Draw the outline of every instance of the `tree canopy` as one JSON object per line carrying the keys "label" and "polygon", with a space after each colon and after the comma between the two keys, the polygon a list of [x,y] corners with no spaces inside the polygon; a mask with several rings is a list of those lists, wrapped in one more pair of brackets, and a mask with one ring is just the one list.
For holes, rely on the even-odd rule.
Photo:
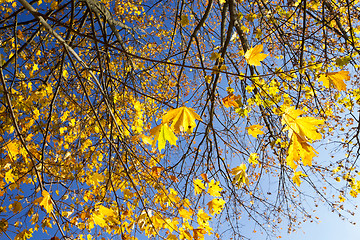
{"label": "tree canopy", "polygon": [[[11,239],[28,239],[34,235],[54,239],[137,239],[141,238],[172,239],[247,239],[244,229],[249,227],[269,238],[278,237],[278,228],[285,223],[289,232],[295,231],[302,222],[317,219],[312,209],[322,203],[344,218],[353,214],[354,208],[344,208],[344,203],[356,198],[360,190],[358,170],[360,120],[359,111],[360,95],[358,74],[360,25],[359,1],[341,0],[162,0],[63,0],[0,0],[0,237]],[[316,159],[320,152],[326,152],[333,157],[323,161]]]}

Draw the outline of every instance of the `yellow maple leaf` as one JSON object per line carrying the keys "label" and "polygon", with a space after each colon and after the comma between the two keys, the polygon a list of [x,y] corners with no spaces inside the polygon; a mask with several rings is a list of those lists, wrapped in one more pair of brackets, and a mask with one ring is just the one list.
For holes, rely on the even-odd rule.
{"label": "yellow maple leaf", "polygon": [[346,81],[350,80],[349,71],[340,71],[338,72],[334,72],[323,74],[320,75],[319,81],[322,81],[325,87],[328,88],[332,87],[335,88],[340,91],[342,90],[346,90],[346,85],[343,80],[347,80]]}
{"label": "yellow maple leaf", "polygon": [[293,182],[298,186],[300,186],[300,185],[302,181],[301,182],[300,177],[307,177],[307,175],[303,173],[301,172],[303,171],[299,171],[295,172],[293,177],[292,178]]}
{"label": "yellow maple leaf", "polygon": [[200,194],[205,188],[205,186],[201,179],[197,179],[193,181],[194,183],[194,190],[196,194]]}
{"label": "yellow maple leaf", "polygon": [[179,223],[177,219],[173,219],[167,218],[165,220],[164,228],[165,227],[172,233],[174,231],[178,231],[178,226],[177,226]]}
{"label": "yellow maple leaf", "polygon": [[220,197],[221,196],[220,192],[224,189],[220,187],[219,186],[220,182],[219,181],[215,182],[214,179],[212,179],[208,186],[209,186],[207,192],[212,196],[216,197]]}
{"label": "yellow maple leaf", "polygon": [[19,153],[19,149],[17,145],[14,141],[10,141],[12,142],[9,142],[6,146],[8,153],[11,159],[14,161],[16,160],[16,157]]}
{"label": "yellow maple leaf", "polygon": [[154,215],[150,217],[152,224],[155,228],[155,229],[159,230],[164,227],[165,221],[162,216]]}
{"label": "yellow maple leaf", "polygon": [[286,159],[287,164],[294,170],[296,169],[298,165],[301,158],[304,165],[312,166],[312,159],[318,154],[316,150],[308,143],[308,140],[318,140],[322,138],[321,134],[317,132],[317,126],[324,123],[324,121],[317,119],[313,117],[298,117],[305,112],[301,110],[297,109],[294,107],[287,107],[284,112],[282,119],[282,124],[285,125],[284,131],[289,130],[289,136],[291,139],[290,145],[288,151],[288,155]]}
{"label": "yellow maple leaf", "polygon": [[13,172],[13,169],[11,169],[5,173],[5,179],[6,183],[9,183],[7,184],[15,182],[14,176],[15,178],[15,176]]}
{"label": "yellow maple leaf", "polygon": [[183,208],[182,207],[179,211],[180,216],[184,219],[187,220],[192,220],[191,216],[194,214],[193,210],[189,209],[190,210],[187,210]]}
{"label": "yellow maple leaf", "polygon": [[257,159],[259,158],[258,154],[256,153],[251,153],[248,160],[249,162],[250,163],[255,165],[259,163]]}
{"label": "yellow maple leaf", "polygon": [[[181,239],[192,240],[193,238],[191,234],[190,235],[189,231],[182,228],[180,230],[179,238]],[[177,237],[176,239],[178,239]]]}
{"label": "yellow maple leaf", "polygon": [[152,176],[157,179],[161,176],[161,172],[165,169],[163,167],[159,167],[155,166],[151,168],[151,176]]}
{"label": "yellow maple leaf", "polygon": [[249,183],[248,177],[246,171],[246,166],[245,164],[241,164],[240,166],[233,168],[231,172],[234,176],[232,183],[239,187],[241,187],[246,184],[247,186]]}
{"label": "yellow maple leaf", "polygon": [[301,110],[297,109],[296,110],[294,106],[290,107],[287,107],[282,117],[282,123],[283,125],[287,125],[284,129],[284,131],[289,130],[289,134],[290,138],[293,132],[297,133],[299,136],[305,139],[318,140],[322,138],[321,134],[316,131],[317,129],[317,125],[320,125],[324,123],[324,120],[317,119],[313,117],[298,117],[305,112]]}
{"label": "yellow maple leaf", "polygon": [[99,212],[105,216],[110,217],[115,216],[115,214],[113,210],[102,205],[99,205],[98,208]]}
{"label": "yellow maple leaf", "polygon": [[209,220],[212,218],[202,209],[200,209],[197,214],[197,221],[199,225],[203,227],[204,226],[208,226],[209,224]]}
{"label": "yellow maple leaf", "polygon": [[172,122],[171,126],[174,130],[176,134],[180,132],[185,131],[189,133],[192,133],[193,129],[196,125],[195,119],[200,121],[202,120],[198,114],[191,108],[185,107],[181,107],[179,108],[173,109],[169,111],[162,117],[163,123],[167,123]]}
{"label": "yellow maple leaf", "polygon": [[153,143],[153,142],[152,138],[143,134],[141,134],[140,133],[139,138],[141,138],[141,140],[142,140],[144,144],[152,145]]}
{"label": "yellow maple leaf", "polygon": [[224,205],[226,202],[221,198],[217,198],[212,200],[206,205],[208,205],[209,213],[212,214],[216,213],[217,214],[221,213],[222,209],[223,209]]}
{"label": "yellow maple leaf", "polygon": [[167,123],[163,123],[155,127],[150,130],[150,134],[154,136],[154,140],[152,146],[154,149],[157,141],[158,143],[158,147],[159,151],[160,151],[165,148],[166,141],[173,145],[176,145],[177,138],[169,127]]}
{"label": "yellow maple leaf", "polygon": [[45,190],[44,191],[43,189],[42,194],[41,200],[39,204],[40,204],[40,206],[44,207],[44,208],[47,212],[48,213],[50,214],[52,212],[53,208],[53,206],[50,194]]}
{"label": "yellow maple leaf", "polygon": [[101,227],[105,227],[106,226],[105,215],[104,216],[101,212],[97,211],[93,213],[91,217],[94,223],[99,226]]}
{"label": "yellow maple leaf", "polygon": [[288,150],[288,155],[286,159],[287,165],[288,165],[294,170],[296,169],[299,163],[300,158],[301,158],[304,165],[307,166],[311,166],[312,164],[312,159],[316,156],[317,156],[318,152],[302,138],[297,134],[295,132],[292,136],[290,146]]}
{"label": "yellow maple leaf", "polygon": [[253,48],[248,49],[244,56],[246,60],[249,65],[258,66],[262,65],[261,64],[260,61],[264,60],[268,55],[268,54],[261,53],[262,49],[263,51],[263,45],[261,44],[262,45],[258,45]]}
{"label": "yellow maple leaf", "polygon": [[261,129],[264,127],[260,125],[253,125],[249,127],[246,127],[247,131],[248,129],[248,134],[256,138],[257,138],[257,135],[265,134],[264,133]]}
{"label": "yellow maple leaf", "polygon": [[89,185],[93,185],[96,186],[100,185],[100,183],[104,181],[105,178],[104,175],[100,174],[96,172],[94,173],[88,177],[87,182]]}
{"label": "yellow maple leaf", "polygon": [[238,108],[239,106],[237,102],[236,102],[240,97],[241,99],[241,96],[237,96],[233,94],[229,94],[229,95],[222,99],[223,103],[223,104],[226,108],[233,107]]}

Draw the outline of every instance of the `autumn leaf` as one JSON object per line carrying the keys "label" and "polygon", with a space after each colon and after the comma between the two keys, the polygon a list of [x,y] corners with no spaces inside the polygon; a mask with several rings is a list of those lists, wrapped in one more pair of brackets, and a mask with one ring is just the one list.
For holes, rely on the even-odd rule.
{"label": "autumn leaf", "polygon": [[10,141],[12,142],[9,142],[6,146],[8,153],[11,159],[14,161],[16,160],[16,155],[20,154],[19,153],[19,149],[17,145],[16,145],[14,141]]}
{"label": "autumn leaf", "polygon": [[140,134],[139,136],[144,144],[152,145],[153,143],[153,142],[152,138],[143,134]]}
{"label": "autumn leaf", "polygon": [[167,123],[164,123],[157,126],[150,130],[150,134],[154,136],[153,147],[154,149],[157,141],[158,143],[158,147],[159,151],[160,151],[165,148],[166,141],[173,145],[176,145],[177,138],[169,127]]}
{"label": "autumn leaf", "polygon": [[223,103],[223,104],[226,108],[233,107],[238,108],[239,106],[237,102],[236,101],[242,96],[237,96],[233,94],[229,94],[229,95],[222,99]]}
{"label": "autumn leaf", "polygon": [[292,178],[293,182],[298,186],[300,186],[300,185],[302,181],[301,182],[300,177],[307,177],[307,175],[303,173],[301,172],[303,171],[299,171],[295,172],[293,177]]}
{"label": "autumn leaf", "polygon": [[257,153],[251,153],[248,160],[250,162],[248,163],[255,164],[253,165],[259,164],[258,159],[259,157]]}
{"label": "autumn leaf", "polygon": [[295,132],[292,136],[290,144],[288,151],[288,155],[286,159],[287,165],[288,165],[294,170],[296,169],[299,163],[300,159],[301,158],[304,165],[307,166],[311,166],[312,164],[312,160],[318,153],[315,149],[296,133]]}
{"label": "autumn leaf", "polygon": [[208,182],[209,184],[209,181],[206,173],[202,173],[201,176],[207,184]]}
{"label": "autumn leaf", "polygon": [[108,221],[106,218],[115,216],[115,212],[113,210],[102,205],[97,205],[95,206],[96,210],[92,213],[91,218],[95,224],[101,227],[105,227],[106,226]]}
{"label": "autumn leaf", "polygon": [[13,169],[11,169],[5,173],[5,178],[4,178],[5,180],[8,184],[11,183],[15,182],[15,178],[14,180],[15,175],[13,173]]}
{"label": "autumn leaf", "polygon": [[165,169],[163,167],[159,167],[155,166],[151,168],[151,175],[157,179],[161,176],[161,172]]}
{"label": "autumn leaf", "polygon": [[166,218],[165,221],[165,225],[168,230],[172,233],[174,231],[178,231],[178,226],[176,226],[180,223],[176,220],[178,219],[174,219]]}
{"label": "autumn leaf", "polygon": [[252,125],[252,126],[245,128],[248,130],[248,134],[256,138],[257,138],[257,135],[265,134],[264,133],[261,129],[264,127],[260,125]]}
{"label": "autumn leaf", "polygon": [[190,217],[194,214],[193,210],[189,209],[190,210],[187,210],[183,208],[182,207],[179,211],[180,216],[184,219],[187,220],[191,220],[192,218]]}
{"label": "autumn leaf", "polygon": [[202,209],[200,209],[197,214],[197,221],[200,226],[205,226],[209,225],[209,222],[208,221],[212,218]]}
{"label": "autumn leaf", "polygon": [[262,45],[258,45],[253,48],[248,49],[244,56],[246,60],[249,65],[257,66],[261,66],[261,65],[260,61],[264,60],[268,55],[268,54],[261,53],[262,49],[263,51],[263,45],[261,44]]}
{"label": "autumn leaf", "polygon": [[51,214],[52,210],[53,210],[53,206],[50,194],[45,190],[44,191],[43,189],[42,194],[41,200],[39,204],[40,204],[40,206],[44,207],[44,209],[48,212],[46,213]]}
{"label": "autumn leaf", "polygon": [[87,181],[88,184],[91,185],[95,186],[99,186],[101,182],[103,182],[105,178],[104,175],[94,172],[91,176],[90,174],[89,177]]}
{"label": "autumn leaf", "polygon": [[198,194],[202,193],[202,192],[205,188],[205,186],[201,179],[198,179],[194,180],[194,190],[196,194]]}
{"label": "autumn leaf", "polygon": [[115,216],[115,214],[113,210],[102,205],[99,205],[98,208],[99,212],[102,212],[100,213],[106,216],[109,217]]}
{"label": "autumn leaf", "polygon": [[[180,229],[180,231],[179,238],[181,239],[192,240],[193,238],[191,234],[190,235],[189,231],[182,229]],[[177,237],[176,239],[178,239]]]}
{"label": "autumn leaf", "polygon": [[249,183],[248,177],[246,171],[246,166],[245,164],[241,164],[241,165],[232,169],[231,174],[235,175],[234,176],[234,178],[232,182],[235,185],[239,187],[241,187],[246,184],[247,186]]}
{"label": "autumn leaf", "polygon": [[221,213],[222,209],[223,209],[224,205],[226,202],[221,198],[216,198],[212,200],[206,205],[208,205],[209,213],[212,214],[216,213],[217,214]]}
{"label": "autumn leaf", "polygon": [[294,106],[286,108],[286,109],[282,117],[282,123],[283,125],[287,125],[284,129],[284,131],[289,130],[289,134],[290,138],[293,132],[297,133],[299,136],[305,139],[318,140],[322,138],[321,134],[317,132],[317,126],[323,124],[324,120],[317,119],[313,117],[298,117],[305,112],[301,110],[297,109],[296,110]]}
{"label": "autumn leaf", "polygon": [[193,129],[196,125],[195,120],[199,120],[200,121],[202,120],[198,114],[191,108],[185,107],[181,107],[179,108],[173,109],[167,112],[162,118],[163,124],[167,123],[172,122],[171,128],[173,128],[176,134],[180,132],[185,131],[189,133],[192,133]]}
{"label": "autumn leaf", "polygon": [[207,193],[208,192],[211,196],[217,197],[220,197],[221,195],[220,193],[223,189],[220,187],[219,186],[220,182],[219,181],[215,182],[214,179],[212,179],[209,184]]}
{"label": "autumn leaf", "polygon": [[15,201],[15,202],[9,205],[9,209],[10,209],[14,212],[12,213],[17,213],[21,211],[22,210],[22,206],[20,202],[19,201]]}
{"label": "autumn leaf", "polygon": [[185,27],[186,26],[189,24],[189,20],[187,16],[186,15],[182,15],[181,18],[180,22],[181,26]]}
{"label": "autumn leaf", "polygon": [[105,227],[106,225],[105,216],[98,211],[96,213],[95,211],[92,215],[92,219],[96,225],[100,226],[101,227]]}
{"label": "autumn leaf", "polygon": [[221,57],[221,54],[217,52],[213,52],[210,57],[210,60],[214,61]]}
{"label": "autumn leaf", "polygon": [[343,80],[347,80],[346,81],[350,80],[349,71],[340,71],[338,72],[334,72],[323,74],[320,75],[319,81],[322,81],[325,87],[328,88],[332,87],[335,88],[340,91],[345,90],[346,90],[346,85]]}
{"label": "autumn leaf", "polygon": [[324,123],[324,121],[317,119],[313,117],[298,117],[305,112],[294,107],[287,107],[282,117],[282,124],[285,125],[284,131],[289,130],[289,136],[291,139],[290,145],[288,151],[288,155],[286,159],[288,165],[294,170],[296,169],[298,165],[301,158],[304,165],[312,166],[312,158],[318,154],[313,147],[308,143],[308,139],[313,140],[318,140],[322,138],[321,134],[317,132],[317,126]]}
{"label": "autumn leaf", "polygon": [[297,109],[294,107],[287,107],[282,117],[282,124],[287,126],[282,130],[289,131],[289,136],[291,139],[290,145],[288,151],[288,155],[286,159],[287,164],[294,170],[296,169],[298,165],[301,157],[304,166],[312,166],[312,159],[318,154],[312,146],[311,147],[307,140],[318,140],[322,138],[321,134],[317,132],[317,126],[324,123],[324,121],[317,119],[313,117],[298,117],[305,112],[301,110]]}
{"label": "autumn leaf", "polygon": [[206,234],[207,233],[205,229],[201,228],[196,228],[198,229],[193,229],[193,239],[196,240],[200,239],[204,239],[204,234]]}

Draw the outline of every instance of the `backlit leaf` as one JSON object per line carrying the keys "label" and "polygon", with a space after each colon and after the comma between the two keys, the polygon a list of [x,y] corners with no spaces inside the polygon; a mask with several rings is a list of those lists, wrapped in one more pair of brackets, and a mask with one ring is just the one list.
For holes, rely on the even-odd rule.
{"label": "backlit leaf", "polygon": [[305,138],[305,137],[312,140],[318,140],[322,138],[321,134],[316,131],[317,130],[317,126],[323,124],[324,120],[317,119],[313,117],[300,117],[298,116],[304,113],[304,112],[292,106],[293,107],[288,107],[282,117],[282,123],[283,125],[287,125],[284,129],[284,131],[289,130],[289,136],[291,136],[292,132],[298,133],[297,134],[301,137]]}
{"label": "backlit leaf", "polygon": [[157,126],[150,130],[150,134],[154,136],[153,147],[154,149],[157,141],[158,143],[158,147],[159,151],[160,151],[165,148],[166,141],[173,145],[176,145],[177,138],[169,127],[167,123],[164,123]]}
{"label": "backlit leaf", "polygon": [[206,205],[208,205],[209,213],[212,214],[216,213],[217,214],[221,213],[222,209],[223,209],[224,205],[226,202],[221,198],[217,198],[212,200]]}
{"label": "backlit leaf", "polygon": [[288,155],[286,159],[287,164],[294,170],[296,169],[299,163],[300,159],[301,158],[304,165],[307,166],[311,166],[312,164],[312,159],[316,156],[317,156],[318,152],[302,138],[297,134],[295,132],[292,136],[292,140],[291,140],[289,149],[288,150]]}
{"label": "backlit leaf", "polygon": [[220,197],[221,195],[220,193],[223,189],[220,187],[219,186],[220,182],[219,181],[215,182],[214,179],[212,179],[209,184],[207,193],[208,192],[211,196],[217,197]]}
{"label": "backlit leaf", "polygon": [[262,65],[261,64],[260,61],[264,60],[268,55],[268,54],[261,53],[262,49],[263,51],[263,45],[261,44],[262,45],[258,45],[253,48],[248,49],[244,56],[246,60],[249,65],[258,66]]}
{"label": "backlit leaf", "polygon": [[232,169],[231,174],[235,175],[232,183],[237,186],[240,187],[245,186],[243,185],[248,185],[249,183],[248,177],[246,171],[246,166],[245,164],[241,164],[241,165]]}
{"label": "backlit leaf", "polygon": [[241,96],[237,96],[233,94],[229,94],[229,95],[222,99],[223,103],[223,104],[226,108],[233,107],[238,108],[239,106],[237,102],[236,102],[240,97]]}
{"label": "backlit leaf", "polygon": [[259,157],[257,153],[251,153],[248,160],[250,162],[248,163],[255,164],[253,165],[259,164],[258,159]]}
{"label": "backlit leaf", "polygon": [[182,207],[179,211],[180,216],[183,218],[187,220],[191,220],[192,219],[191,217],[194,213],[191,209],[187,210],[183,208]]}
{"label": "backlit leaf", "polygon": [[53,208],[53,206],[50,194],[45,190],[43,190],[42,193],[42,198],[39,204],[40,204],[40,206],[44,207],[44,208],[47,212],[48,213],[50,214],[52,212]]}
{"label": "backlit leaf", "polygon": [[338,72],[334,72],[323,74],[320,75],[319,81],[322,81],[324,85],[327,88],[331,88],[329,87],[335,88],[340,91],[342,90],[346,90],[346,85],[344,82],[345,79],[346,81],[350,80],[349,71],[340,71]]}
{"label": "backlit leaf", "polygon": [[300,186],[300,185],[302,181],[301,182],[300,177],[307,177],[307,175],[303,173],[301,172],[303,171],[299,171],[295,172],[293,177],[292,178],[293,182],[298,186]]}
{"label": "backlit leaf", "polygon": [[252,126],[245,128],[248,130],[248,134],[256,138],[257,138],[257,135],[265,134],[264,133],[261,129],[264,127],[260,125],[252,125]]}
{"label": "backlit leaf", "polygon": [[164,115],[162,119],[164,124],[167,123],[172,122],[171,128],[173,128],[176,134],[177,133],[185,131],[189,133],[192,133],[193,129],[196,125],[195,120],[202,120],[198,114],[191,108],[185,107],[181,107],[179,108],[173,109],[169,111]]}
{"label": "backlit leaf", "polygon": [[201,179],[198,179],[194,180],[194,190],[196,194],[200,194],[205,188],[205,186]]}

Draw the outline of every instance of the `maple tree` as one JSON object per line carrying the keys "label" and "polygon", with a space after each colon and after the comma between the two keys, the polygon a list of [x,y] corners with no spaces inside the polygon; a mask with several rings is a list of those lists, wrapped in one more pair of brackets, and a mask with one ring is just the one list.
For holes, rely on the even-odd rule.
{"label": "maple tree", "polygon": [[[26,239],[41,235],[53,239],[137,239],[142,237],[172,239],[203,239],[207,236],[216,239],[246,239],[242,226],[250,221],[256,224],[252,230],[277,238],[279,228],[285,221],[289,232],[295,231],[301,222],[315,219],[312,209],[304,206],[303,201],[313,202],[313,207],[325,202],[344,219],[354,209],[345,209],[343,203],[357,197],[360,192],[358,173],[360,118],[357,114],[360,98],[358,74],[360,18],[358,1],[301,0],[297,1],[198,0],[194,1],[176,0],[163,1],[91,0],[52,1],[47,0],[0,0],[0,7],[0,221],[0,237],[12,239]],[[319,152],[335,149],[341,152],[326,162],[317,160]],[[320,145],[327,143],[326,150]]]}

